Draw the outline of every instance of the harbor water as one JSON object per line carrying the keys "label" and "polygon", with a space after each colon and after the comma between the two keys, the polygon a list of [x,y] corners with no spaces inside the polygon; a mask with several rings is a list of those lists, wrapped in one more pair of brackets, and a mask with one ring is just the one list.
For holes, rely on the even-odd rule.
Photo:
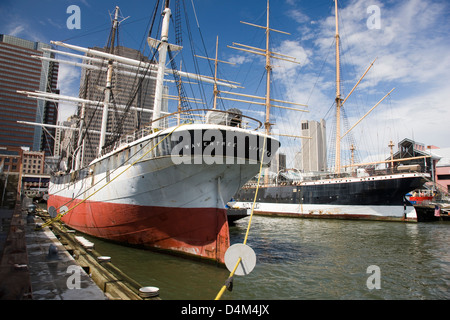
{"label": "harbor water", "polygon": [[[281,300],[356,299],[373,300],[450,299],[450,224],[445,222],[423,223],[304,219],[254,216],[247,244],[256,252],[257,263],[253,271],[247,276],[234,276],[233,291],[226,291],[220,300]],[[229,275],[229,271],[224,268],[165,254],[119,245],[91,237],[97,251],[112,257],[113,263],[142,285],[159,287],[162,300],[213,300]],[[248,217],[230,227],[231,243],[242,243],[248,223]]]}

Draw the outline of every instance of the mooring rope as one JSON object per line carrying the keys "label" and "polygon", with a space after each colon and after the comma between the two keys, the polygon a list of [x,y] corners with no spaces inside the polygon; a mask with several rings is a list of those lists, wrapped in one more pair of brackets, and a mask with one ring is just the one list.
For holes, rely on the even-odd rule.
{"label": "mooring rope", "polygon": [[[254,198],[247,228],[243,243],[245,245],[246,245],[252,221],[253,214],[259,188],[260,184],[260,180],[261,176],[264,157],[267,137],[266,135],[264,139],[263,146],[261,160],[256,189]],[[231,272],[225,283],[220,290],[215,299],[216,300],[220,300],[227,287],[227,284],[231,283],[233,277],[238,267],[242,260],[241,256],[237,261],[235,266]]]}

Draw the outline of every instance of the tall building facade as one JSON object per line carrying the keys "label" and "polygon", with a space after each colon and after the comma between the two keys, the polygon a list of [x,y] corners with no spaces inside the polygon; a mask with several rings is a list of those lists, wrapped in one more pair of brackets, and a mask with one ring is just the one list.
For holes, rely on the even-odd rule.
{"label": "tall building facade", "polygon": [[[125,67],[115,66],[112,81],[112,90],[111,103],[109,109],[107,125],[107,132],[117,134],[122,134],[134,132],[137,129],[143,128],[148,125],[152,117],[152,113],[147,110],[153,110],[155,83],[155,79],[150,77],[151,73],[139,72],[139,74],[134,70]],[[86,125],[90,130],[84,140],[83,165],[89,164],[98,154],[102,116],[102,107],[98,105],[79,105],[78,115],[81,119],[83,113],[81,108],[85,107],[84,117]],[[104,101],[104,90],[106,82],[106,73],[107,61],[102,64],[95,61],[86,60],[86,63],[98,68],[83,68],[80,87],[80,98],[96,101]],[[129,48],[119,46],[114,49],[114,54],[146,62],[151,62],[139,51]],[[162,111],[167,111],[167,99],[162,107]],[[105,52],[110,49],[96,48],[92,49]],[[112,135],[108,135],[106,139],[110,141]]]}
{"label": "tall building facade", "polygon": [[28,147],[33,151],[45,151],[46,155],[52,155],[54,147],[54,129],[44,129],[39,126],[33,126],[17,123],[18,120],[39,123],[56,124],[57,118],[57,106],[55,102],[51,102],[29,98],[25,95],[17,93],[18,90],[27,91],[41,91],[57,93],[58,63],[44,61],[31,57],[32,55],[50,57],[54,55],[41,49],[52,47],[48,44],[30,41],[7,35],[0,34],[0,145],[16,147]]}
{"label": "tall building facade", "polygon": [[322,172],[327,171],[327,158],[326,135],[326,123],[323,119],[319,122],[315,121],[304,120],[301,122],[302,136],[310,137],[310,139],[303,139],[302,144],[301,158],[302,162],[302,168],[303,172]]}

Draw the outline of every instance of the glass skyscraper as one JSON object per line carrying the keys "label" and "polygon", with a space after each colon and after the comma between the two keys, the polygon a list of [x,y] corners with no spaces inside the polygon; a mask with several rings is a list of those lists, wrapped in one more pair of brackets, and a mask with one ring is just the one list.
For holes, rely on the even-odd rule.
{"label": "glass skyscraper", "polygon": [[53,155],[54,143],[54,129],[44,129],[40,126],[33,126],[17,123],[18,120],[32,122],[50,124],[57,124],[57,103],[29,98],[23,94],[17,93],[18,90],[29,91],[41,91],[57,93],[58,63],[44,61],[31,57],[31,55],[53,57],[54,54],[41,50],[52,47],[48,44],[21,39],[13,36],[0,34],[0,146],[28,147],[33,151],[45,151],[47,156]]}

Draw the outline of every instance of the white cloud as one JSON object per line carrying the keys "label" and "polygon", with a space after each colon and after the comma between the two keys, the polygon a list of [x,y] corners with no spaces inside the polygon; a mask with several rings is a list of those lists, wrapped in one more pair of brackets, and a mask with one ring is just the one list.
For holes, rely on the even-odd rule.
{"label": "white cloud", "polygon": [[12,29],[7,33],[12,36],[16,36],[16,37],[22,34],[22,33],[25,29],[26,28],[22,25],[19,25],[12,27]]}
{"label": "white cloud", "polygon": [[292,18],[298,23],[304,24],[305,23],[310,21],[310,18],[305,14],[299,10],[297,9],[292,9],[294,10],[289,10],[288,15]]}
{"label": "white cloud", "polygon": [[248,57],[244,55],[234,55],[228,59],[228,62],[233,63],[237,65],[240,65],[250,61],[252,60]]}
{"label": "white cloud", "polygon": [[37,41],[44,42],[46,38],[38,31],[34,28],[30,27],[29,23],[24,21],[19,17],[15,17],[12,22],[7,25],[5,34],[33,41]]}

